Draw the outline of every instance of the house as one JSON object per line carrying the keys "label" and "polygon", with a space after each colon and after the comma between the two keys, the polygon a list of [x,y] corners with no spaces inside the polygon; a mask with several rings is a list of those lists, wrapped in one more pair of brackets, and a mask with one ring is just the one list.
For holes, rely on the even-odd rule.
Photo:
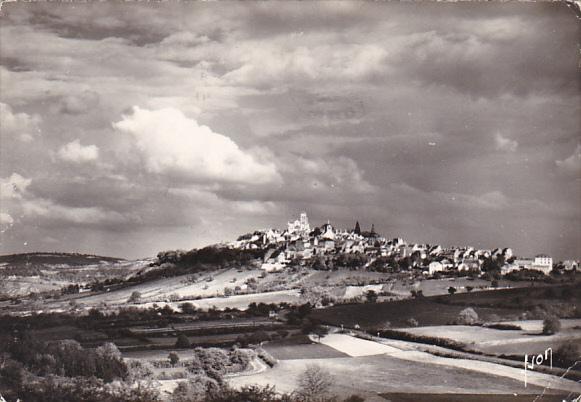
{"label": "house", "polygon": [[579,269],[579,265],[577,261],[573,260],[566,260],[562,262],[563,268],[563,269],[567,271],[578,271]]}
{"label": "house", "polygon": [[513,265],[521,269],[531,269],[532,265],[533,265],[534,261],[530,259],[515,259],[513,263]]}
{"label": "house", "polygon": [[542,254],[538,254],[540,255],[535,256],[534,263],[534,265],[539,266],[548,266],[552,268],[553,262],[552,258],[550,256]]}
{"label": "house", "polygon": [[505,263],[501,268],[501,274],[504,275],[508,274],[514,271],[521,269],[519,266],[513,263],[511,264]]}
{"label": "house", "polygon": [[444,271],[444,265],[440,262],[436,261],[432,261],[428,266],[428,273],[431,275],[437,272],[441,272]]}
{"label": "house", "polygon": [[513,250],[510,248],[504,248],[502,252],[503,257],[504,255],[505,260],[507,260],[513,257]]}
{"label": "house", "polygon": [[321,227],[321,239],[326,240],[335,240],[336,236],[333,226],[328,222]]}
{"label": "house", "polygon": [[440,255],[441,254],[443,250],[441,246],[439,245],[432,247],[429,252],[429,255],[434,256]]}
{"label": "house", "polygon": [[553,268],[553,261],[551,257],[547,255],[541,254],[536,256],[533,263],[530,269],[531,269],[543,272],[545,275],[549,275]]}
{"label": "house", "polygon": [[480,271],[481,267],[481,264],[479,260],[475,259],[466,259],[461,262],[457,267],[458,271]]}
{"label": "house", "polygon": [[278,250],[273,252],[270,256],[265,258],[265,263],[264,261],[260,268],[267,272],[275,272],[283,270],[288,262],[285,253]]}

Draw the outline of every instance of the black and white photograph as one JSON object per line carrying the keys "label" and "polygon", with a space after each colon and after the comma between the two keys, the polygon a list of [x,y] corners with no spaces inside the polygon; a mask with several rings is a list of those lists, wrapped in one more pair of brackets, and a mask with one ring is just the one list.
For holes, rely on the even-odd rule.
{"label": "black and white photograph", "polygon": [[581,402],[581,1],[547,1],[25,1],[0,1],[0,402]]}

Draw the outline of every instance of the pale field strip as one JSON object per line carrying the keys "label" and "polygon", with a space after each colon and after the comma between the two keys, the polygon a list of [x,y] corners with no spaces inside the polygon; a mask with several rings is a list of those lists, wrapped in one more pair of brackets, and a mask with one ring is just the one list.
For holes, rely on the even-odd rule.
{"label": "pale field strip", "polygon": [[[403,350],[376,342],[365,340],[342,334],[331,334],[321,338],[320,342],[350,356],[355,357],[377,355],[381,354],[400,359],[416,362],[434,364],[458,368],[524,381],[524,369],[519,369],[498,364],[474,360],[440,357],[424,352],[412,350]],[[572,392],[581,393],[581,384],[572,381],[549,375],[527,370],[527,380],[529,384]]]}
{"label": "pale field strip", "polygon": [[[506,352],[508,346],[512,345],[512,353],[516,354],[520,350],[516,345],[546,345],[555,349],[563,343],[568,341],[581,342],[581,319],[560,319],[562,328],[559,333],[551,335],[541,335],[543,322],[539,320],[530,320],[503,322],[501,324],[519,325],[523,330],[501,330],[483,327],[457,325],[453,326],[434,326],[399,329],[402,331],[416,335],[444,338],[463,343],[478,350],[486,348],[487,352],[495,352],[491,347],[502,346],[502,350]],[[522,349],[522,353],[528,353],[529,349]],[[539,346],[539,352],[545,350]]]}

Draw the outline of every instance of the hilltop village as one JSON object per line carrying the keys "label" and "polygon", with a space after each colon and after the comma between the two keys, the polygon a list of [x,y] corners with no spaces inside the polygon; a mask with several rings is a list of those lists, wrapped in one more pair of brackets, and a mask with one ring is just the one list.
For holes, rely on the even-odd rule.
{"label": "hilltop village", "polygon": [[370,231],[362,231],[357,221],[353,229],[338,229],[328,222],[319,227],[311,227],[307,214],[303,212],[297,220],[288,222],[286,230],[272,229],[260,230],[240,236],[236,241],[227,244],[228,248],[245,250],[258,249],[266,250],[261,268],[268,272],[280,271],[291,265],[309,265],[319,269],[332,269],[336,267],[367,268],[379,271],[421,270],[426,275],[452,271],[479,274],[486,271],[499,271],[504,275],[517,271],[527,270],[549,275],[554,268],[565,270],[578,270],[578,261],[565,261],[555,265],[551,256],[540,254],[532,258],[517,257],[510,248],[498,248],[491,250],[468,247],[444,247],[437,245],[410,243],[401,238],[387,239],[376,232],[372,224]]}

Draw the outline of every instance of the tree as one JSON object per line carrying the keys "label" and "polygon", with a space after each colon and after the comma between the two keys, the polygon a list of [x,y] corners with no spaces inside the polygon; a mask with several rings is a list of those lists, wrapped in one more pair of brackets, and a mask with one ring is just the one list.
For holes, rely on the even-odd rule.
{"label": "tree", "polygon": [[129,303],[138,303],[141,299],[142,294],[138,291],[133,291],[128,300]]}
{"label": "tree", "polygon": [[499,286],[499,283],[497,279],[493,279],[491,282],[491,287],[496,288],[500,287]]}
{"label": "tree", "polygon": [[181,310],[184,314],[195,314],[196,312],[196,308],[194,304],[190,302],[186,302],[179,305],[179,306]]}
{"label": "tree", "polygon": [[448,293],[451,295],[455,294],[457,290],[456,289],[455,287],[450,286],[448,289]]}
{"label": "tree", "polygon": [[470,307],[468,307],[460,312],[459,315],[457,322],[460,324],[470,325],[476,323],[479,319],[478,315],[474,309]]}
{"label": "tree", "polygon": [[353,394],[344,400],[344,402],[365,402],[365,399],[359,395]]}
{"label": "tree", "polygon": [[179,361],[180,360],[178,354],[175,352],[170,352],[168,356],[169,361],[172,366],[175,366]]}
{"label": "tree", "polygon": [[320,325],[316,325],[312,332],[317,336],[320,343],[321,336],[322,337],[326,336],[329,332],[329,331],[328,327]]}
{"label": "tree", "polygon": [[180,333],[177,338],[175,346],[177,348],[190,348],[191,346],[191,344],[189,340],[185,334],[181,333]]}
{"label": "tree", "polygon": [[370,290],[366,292],[366,298],[367,302],[372,303],[373,303],[377,302],[378,296],[376,292],[372,290]]}
{"label": "tree", "polygon": [[561,324],[559,318],[553,315],[544,319],[543,324],[543,334],[554,334],[560,331],[561,327]]}
{"label": "tree", "polygon": [[323,369],[318,365],[308,365],[305,371],[298,377],[298,394],[306,401],[314,401],[323,398],[328,392],[333,383],[333,379],[329,372]]}

